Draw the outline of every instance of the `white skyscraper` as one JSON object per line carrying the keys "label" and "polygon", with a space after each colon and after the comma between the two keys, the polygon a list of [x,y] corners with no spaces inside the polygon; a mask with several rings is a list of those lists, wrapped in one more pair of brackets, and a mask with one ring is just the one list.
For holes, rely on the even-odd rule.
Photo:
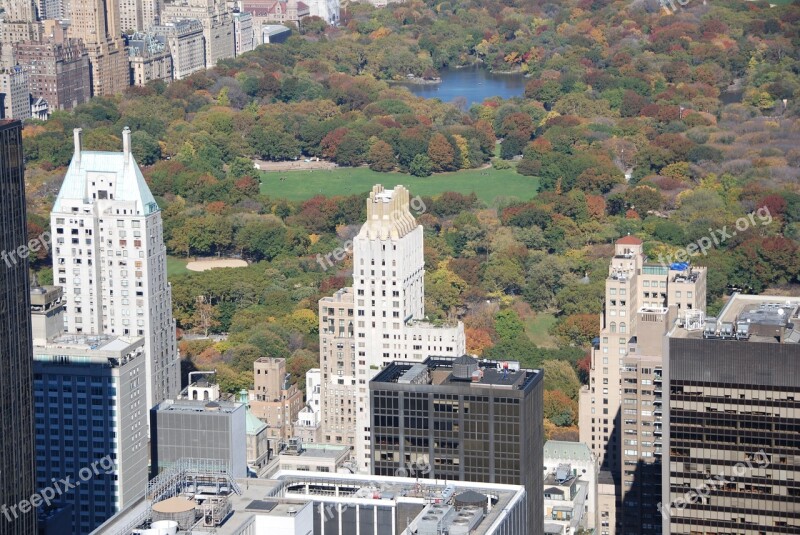
{"label": "white skyscraper", "polygon": [[438,326],[424,320],[424,279],[423,230],[411,213],[409,191],[401,185],[390,191],[377,184],[367,200],[367,219],[353,243],[353,288],[342,289],[334,296],[320,301],[320,317],[323,412],[323,441],[340,442],[354,446],[359,470],[370,471],[370,407],[368,382],[383,367],[397,360],[421,361],[430,356],[462,356],[465,352],[465,336],[462,322]]}
{"label": "white skyscraper", "polygon": [[144,336],[145,340],[148,408],[168,398],[174,399],[180,390],[179,362],[172,311],[171,287],[167,281],[166,256],[160,211],[131,152],[131,134],[127,126],[123,132],[123,153],[81,151],[81,129],[74,130],[75,152],[51,214],[51,227],[53,242],[54,283],[63,287],[66,304],[65,332],[91,335]]}

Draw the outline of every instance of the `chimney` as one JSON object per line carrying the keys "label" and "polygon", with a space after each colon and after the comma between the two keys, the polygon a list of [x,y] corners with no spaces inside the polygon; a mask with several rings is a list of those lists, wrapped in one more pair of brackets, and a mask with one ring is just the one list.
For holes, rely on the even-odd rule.
{"label": "chimney", "polygon": [[76,128],[73,130],[74,144],[74,155],[73,160],[78,164],[80,164],[81,158],[81,142],[82,128]]}
{"label": "chimney", "polygon": [[123,130],[122,134],[123,140],[123,149],[124,157],[125,161],[129,160],[131,155],[131,133],[130,128],[126,126]]}

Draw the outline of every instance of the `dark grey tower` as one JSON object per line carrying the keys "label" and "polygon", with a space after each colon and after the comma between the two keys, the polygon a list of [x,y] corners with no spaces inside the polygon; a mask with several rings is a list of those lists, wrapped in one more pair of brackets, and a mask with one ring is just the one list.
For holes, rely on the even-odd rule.
{"label": "dark grey tower", "polygon": [[25,196],[23,171],[22,127],[20,121],[0,120],[0,454],[0,535],[34,535],[36,531],[36,514],[27,501],[34,492],[34,460],[32,378],[32,352],[27,251]]}

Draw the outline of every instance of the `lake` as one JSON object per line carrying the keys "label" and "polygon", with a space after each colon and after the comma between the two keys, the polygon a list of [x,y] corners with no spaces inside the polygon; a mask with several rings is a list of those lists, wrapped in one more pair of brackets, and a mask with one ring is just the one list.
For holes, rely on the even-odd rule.
{"label": "lake", "polygon": [[528,81],[522,74],[494,74],[481,67],[469,67],[460,69],[443,69],[440,73],[442,82],[438,84],[404,84],[413,94],[426,98],[438,98],[445,102],[450,102],[459,97],[466,98],[468,108],[474,103],[481,103],[487,98],[497,96],[505,98],[509,98],[523,95],[525,86]]}

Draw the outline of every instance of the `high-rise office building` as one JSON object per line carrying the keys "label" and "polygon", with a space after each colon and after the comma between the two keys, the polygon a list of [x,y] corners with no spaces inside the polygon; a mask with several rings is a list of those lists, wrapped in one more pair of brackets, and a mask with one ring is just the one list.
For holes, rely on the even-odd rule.
{"label": "high-rise office building", "polygon": [[22,124],[18,121],[0,120],[0,334],[0,430],[0,500],[5,518],[0,519],[0,535],[30,535],[36,531],[35,511],[21,511],[18,506],[12,513],[7,508],[29,499],[34,491],[34,459],[31,445],[33,441],[32,351],[29,297],[27,234],[23,151],[22,144]]}
{"label": "high-rise office building", "polygon": [[396,362],[386,367],[369,383],[372,414],[372,474],[384,476],[405,473],[410,477],[477,482],[524,485],[529,496],[528,535],[544,534],[543,483],[543,372],[520,369],[518,363],[481,361],[469,356],[456,358],[430,357],[422,363]]}
{"label": "high-rise office building", "polygon": [[87,534],[118,512],[141,499],[147,484],[147,418],[145,378],[146,361],[143,337],[75,334],[63,333],[63,289],[53,286],[31,288],[31,316],[33,325],[34,353],[33,365],[34,381],[36,484],[41,490],[67,478],[79,483],[74,488],[64,487],[53,502],[56,509],[64,508],[69,516],[69,527],[60,525],[58,533]]}
{"label": "high-rise office building", "polygon": [[667,393],[664,413],[663,502],[658,506],[664,535],[727,533],[758,535],[800,533],[800,297],[757,296],[734,294],[716,317],[710,317],[700,324],[676,325],[668,335],[668,357],[664,360],[663,389]]}
{"label": "high-rise office building", "polygon": [[74,131],[75,152],[51,212],[51,223],[54,282],[64,288],[66,307],[66,331],[71,333],[145,338],[147,389],[147,409],[180,393],[179,363],[172,312],[171,287],[167,281],[166,260],[161,213],[131,152],[131,132],[125,127],[122,152],[82,151],[80,128]]}
{"label": "high-rise office building", "polygon": [[353,241],[353,287],[340,290],[333,297],[321,299],[319,305],[323,412],[326,416],[322,433],[324,442],[342,443],[354,447],[358,469],[364,472],[370,471],[370,411],[368,382],[380,369],[396,360],[423,360],[432,355],[456,357],[465,354],[465,338],[463,324],[457,321],[435,324],[425,321],[424,306],[424,279],[423,230],[412,214],[408,190],[401,185],[390,191],[376,184],[367,200],[367,220]]}
{"label": "high-rise office building", "polygon": [[652,511],[659,498],[661,444],[659,440],[661,392],[654,383],[660,375],[663,351],[662,339],[675,320],[690,321],[705,310],[706,294],[706,269],[677,263],[668,266],[646,261],[641,240],[631,235],[617,240],[606,283],[605,300],[598,343],[592,352],[589,385],[580,392],[580,440],[591,447],[601,464],[601,470],[616,483],[614,496],[599,493],[600,535],[648,533],[656,533],[660,528],[658,516]]}
{"label": "high-rise office building", "polygon": [[81,39],[86,47],[92,69],[92,94],[98,96],[108,96],[120,93],[130,85],[129,68],[120,22],[119,2],[113,0],[70,0],[70,17],[71,23],[69,30],[70,37]]}

